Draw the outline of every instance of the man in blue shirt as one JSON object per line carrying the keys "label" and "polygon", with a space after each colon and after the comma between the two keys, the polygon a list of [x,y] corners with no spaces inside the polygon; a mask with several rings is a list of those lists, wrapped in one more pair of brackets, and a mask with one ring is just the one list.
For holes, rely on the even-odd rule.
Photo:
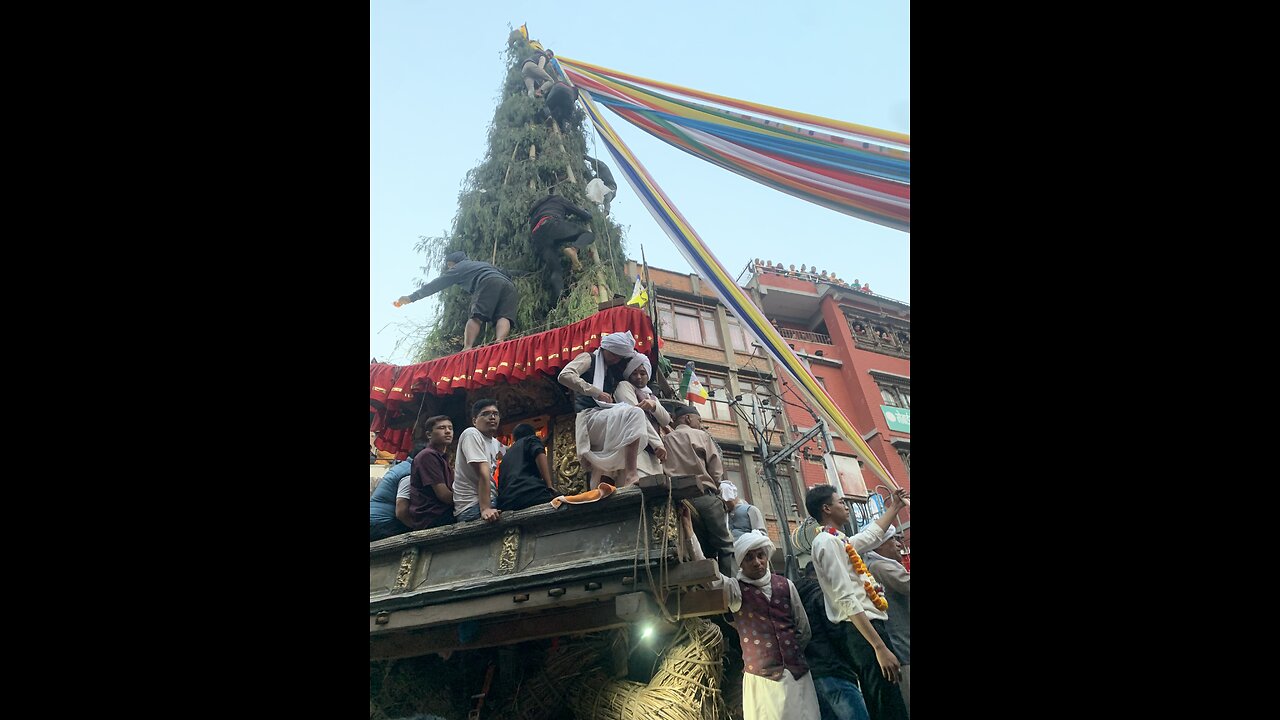
{"label": "man in blue shirt", "polygon": [[[410,529],[399,519],[406,516],[410,498],[409,479],[412,467],[412,457],[401,462],[386,471],[370,497],[370,542],[405,533]],[[415,455],[422,448],[418,447],[414,450]]]}

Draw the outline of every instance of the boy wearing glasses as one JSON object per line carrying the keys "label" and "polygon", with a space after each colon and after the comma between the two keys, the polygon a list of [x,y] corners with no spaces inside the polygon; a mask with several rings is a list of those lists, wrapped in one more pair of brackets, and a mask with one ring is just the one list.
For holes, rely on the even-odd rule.
{"label": "boy wearing glasses", "polygon": [[482,519],[488,522],[497,522],[501,512],[493,506],[497,491],[492,479],[492,470],[498,457],[504,454],[507,448],[496,439],[500,421],[500,415],[494,399],[481,399],[474,403],[472,409],[473,426],[468,428],[459,436],[454,468],[454,511],[459,523]]}

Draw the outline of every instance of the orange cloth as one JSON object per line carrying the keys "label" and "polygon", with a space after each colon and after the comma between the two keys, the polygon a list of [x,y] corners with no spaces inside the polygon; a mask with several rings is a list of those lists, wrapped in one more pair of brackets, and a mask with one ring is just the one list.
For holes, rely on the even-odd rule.
{"label": "orange cloth", "polygon": [[609,496],[614,492],[616,488],[607,482],[601,482],[597,488],[586,492],[567,497],[562,495],[557,497],[550,501],[553,507],[558,509],[563,503],[576,504],[582,504],[595,502]]}

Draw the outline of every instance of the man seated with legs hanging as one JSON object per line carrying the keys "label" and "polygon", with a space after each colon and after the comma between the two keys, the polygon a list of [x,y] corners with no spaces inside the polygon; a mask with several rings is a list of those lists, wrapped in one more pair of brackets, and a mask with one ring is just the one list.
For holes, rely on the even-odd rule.
{"label": "man seated with legs hanging", "polygon": [[651,362],[643,353],[637,352],[627,363],[624,372],[627,381],[619,383],[615,388],[614,397],[616,402],[637,406],[646,412],[646,441],[642,444],[637,456],[637,470],[640,477],[663,474],[662,462],[667,457],[663,436],[658,429],[671,424],[671,417],[658,401],[656,395],[648,386],[648,380],[651,375]]}
{"label": "man seated with legs hanging", "polygon": [[594,234],[581,226],[567,220],[567,216],[574,216],[589,223],[593,216],[587,211],[572,204],[555,194],[555,187],[551,186],[547,195],[535,201],[530,211],[531,240],[538,251],[546,268],[548,285],[552,297],[558,299],[563,289],[564,278],[558,252],[562,251],[570,260],[574,271],[581,271],[582,267],[577,251],[594,243]]}
{"label": "man seated with legs hanging", "polygon": [[[546,71],[546,67],[549,60],[555,56],[552,50],[537,50],[522,63],[521,72],[524,84],[529,97],[542,97],[555,81]],[[541,84],[535,90],[535,83]]]}
{"label": "man seated with legs hanging", "polygon": [[634,405],[615,402],[614,393],[619,384],[626,382],[624,373],[627,363],[636,353],[634,339],[631,332],[605,334],[597,351],[582,353],[567,364],[558,375],[558,382],[575,392],[574,405],[577,412],[575,427],[575,442],[580,462],[590,471],[590,489],[594,489],[604,477],[620,478],[619,487],[636,483],[639,478],[637,470],[637,455],[642,444],[647,441],[648,425],[644,410]]}

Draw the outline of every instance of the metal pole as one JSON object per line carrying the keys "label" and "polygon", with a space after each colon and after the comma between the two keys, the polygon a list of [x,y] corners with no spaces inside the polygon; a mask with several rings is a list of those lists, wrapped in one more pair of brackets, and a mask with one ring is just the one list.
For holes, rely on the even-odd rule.
{"label": "metal pole", "polygon": [[[836,490],[848,508],[848,502],[844,500],[845,492],[839,481],[838,470],[835,466],[834,454],[834,444],[824,419],[814,415],[816,421],[821,428],[825,449],[823,458],[824,468],[828,481]],[[843,529],[846,535],[853,535],[856,531],[856,524],[853,519],[853,513],[850,511],[849,520]]]}
{"label": "metal pole", "polygon": [[[645,287],[649,292],[649,298],[648,307],[652,325],[660,337],[661,331],[658,327],[658,323],[656,313],[656,293],[651,284],[647,262],[643,245],[641,245],[642,263],[644,274]],[[655,348],[658,340],[655,337]]]}
{"label": "metal pole", "polygon": [[795,557],[790,538],[790,530],[779,487],[769,455],[768,438],[762,423],[762,414],[758,403],[752,403],[755,433],[762,459],[761,466],[774,503],[775,513],[779,523],[784,552],[784,575],[794,582],[798,580],[795,565]]}

